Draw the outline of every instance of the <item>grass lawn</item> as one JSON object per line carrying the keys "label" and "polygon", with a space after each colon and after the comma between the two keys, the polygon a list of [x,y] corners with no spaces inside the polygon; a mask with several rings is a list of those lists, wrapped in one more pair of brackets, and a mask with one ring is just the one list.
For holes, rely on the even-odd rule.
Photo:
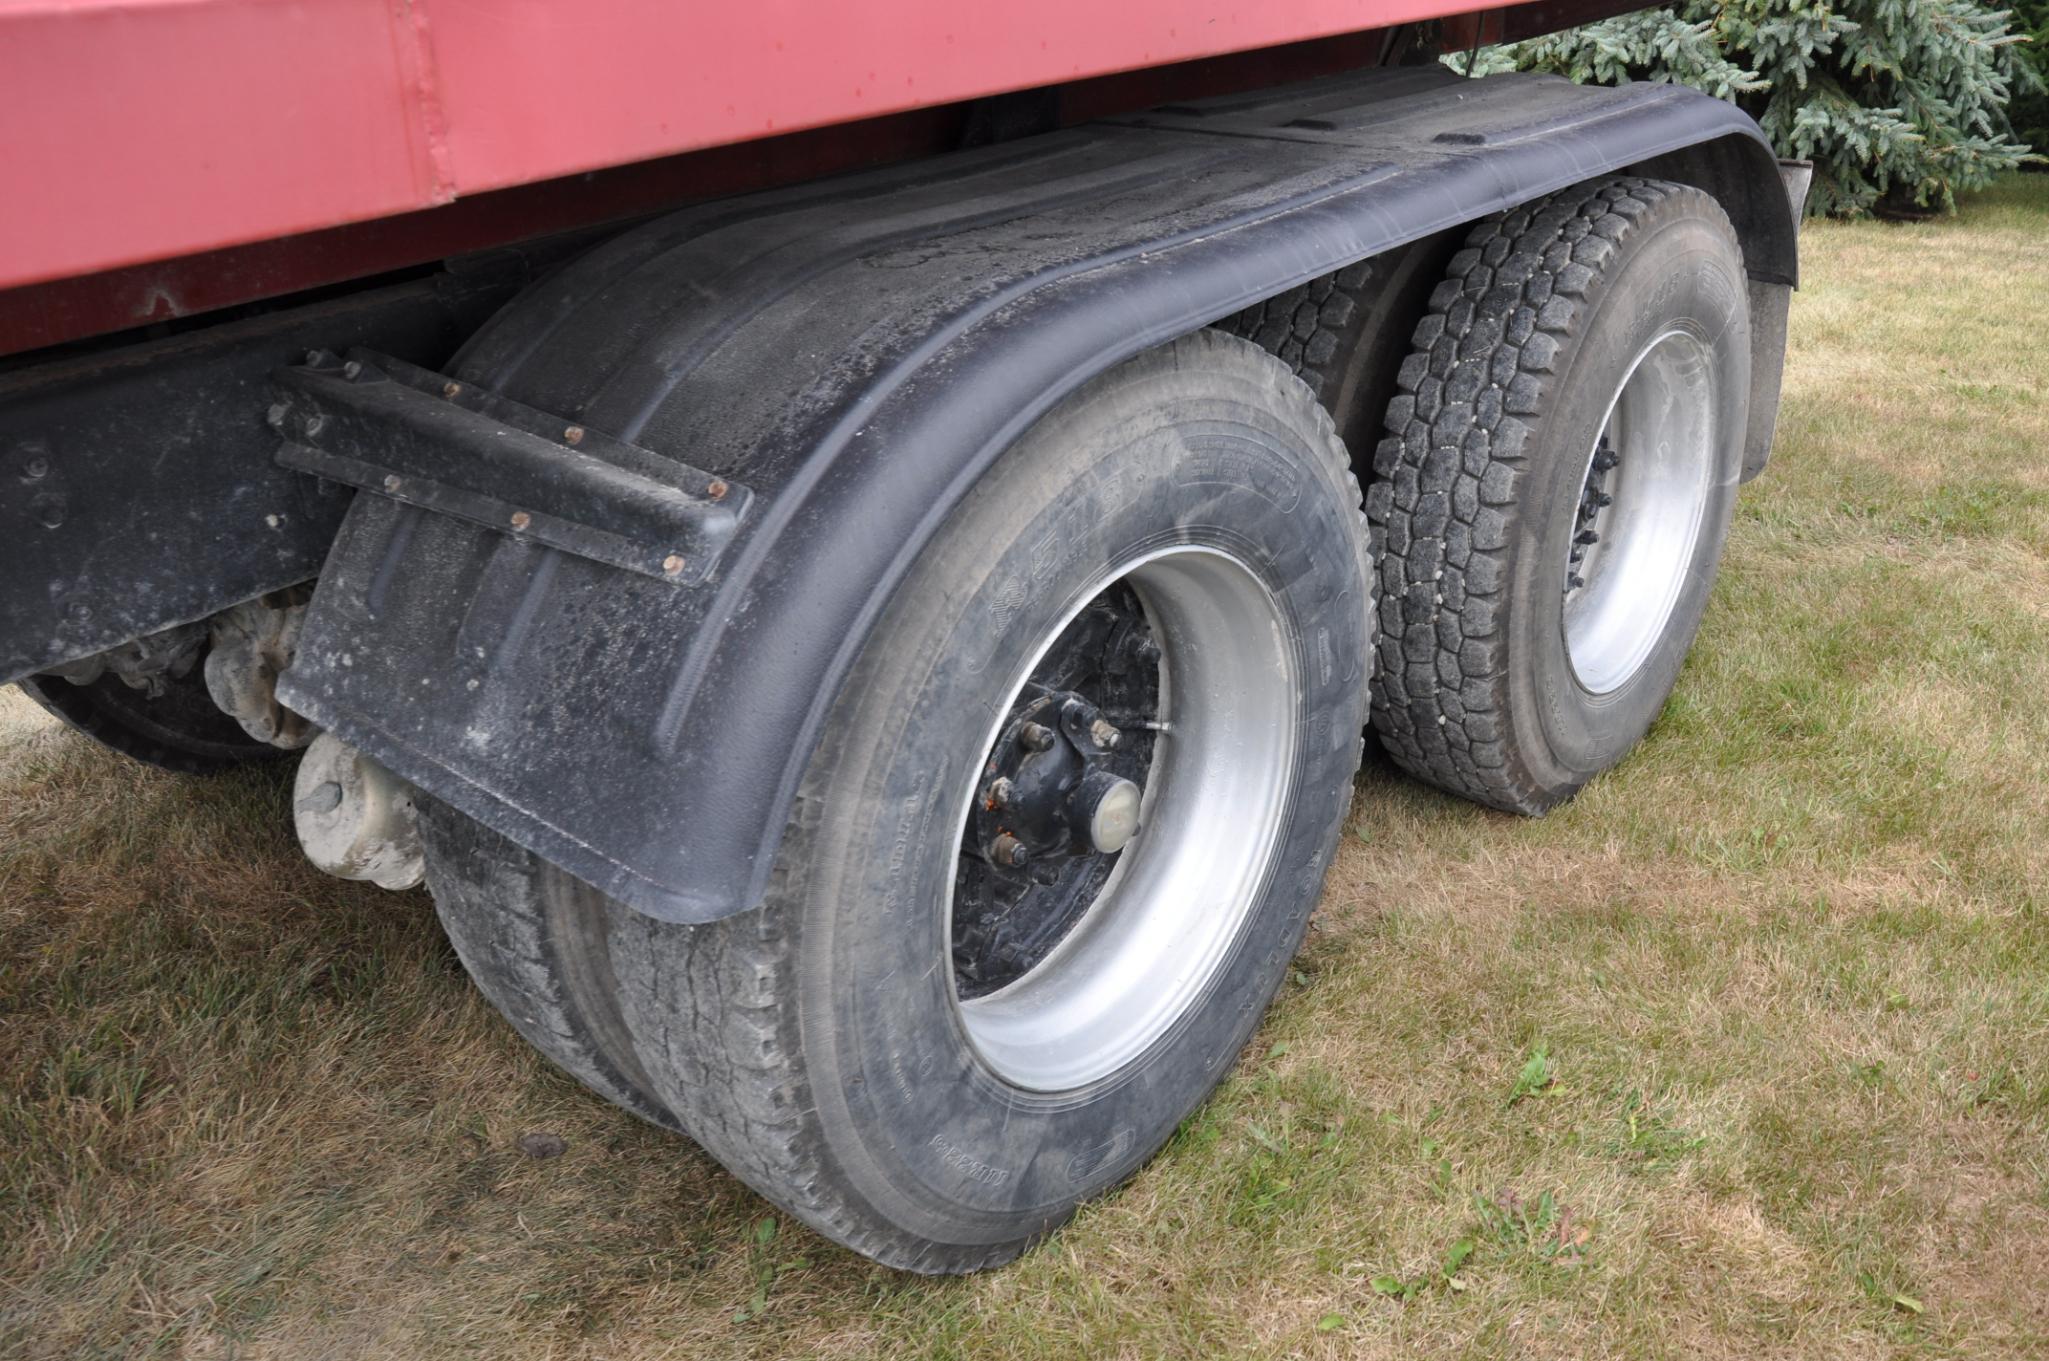
{"label": "grass lawn", "polygon": [[[0,706],[0,1356],[978,1356],[2049,1357],[2049,175],[1968,199],[1957,217],[1921,226],[1811,225],[1774,465],[1745,495],[1704,635],[1667,713],[1640,752],[1569,807],[1537,823],[1490,814],[1370,769],[1306,952],[1242,1066],[1144,1173],[1017,1265],[964,1281],[899,1277],[775,1218],[690,1144],[634,1122],[547,1067],[470,988],[421,893],[393,895],[320,877],[295,852],[284,778],[269,772],[196,782],[143,771],[56,727],[11,690]],[[537,1162],[515,1147],[532,1130],[563,1136],[567,1154]]]}

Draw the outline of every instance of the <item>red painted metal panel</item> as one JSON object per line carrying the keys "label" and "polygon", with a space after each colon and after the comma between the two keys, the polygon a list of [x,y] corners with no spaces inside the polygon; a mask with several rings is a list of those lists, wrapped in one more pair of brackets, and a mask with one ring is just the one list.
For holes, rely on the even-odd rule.
{"label": "red painted metal panel", "polygon": [[437,182],[423,132],[417,87],[407,84],[395,29],[382,5],[349,0],[129,0],[125,3],[0,2],[0,288],[398,211],[453,197],[453,185]]}
{"label": "red painted metal panel", "polygon": [[465,195],[713,146],[995,93],[1485,8],[1472,0],[1037,0],[1030,5],[928,0],[365,0],[0,0],[0,289],[406,213]]}

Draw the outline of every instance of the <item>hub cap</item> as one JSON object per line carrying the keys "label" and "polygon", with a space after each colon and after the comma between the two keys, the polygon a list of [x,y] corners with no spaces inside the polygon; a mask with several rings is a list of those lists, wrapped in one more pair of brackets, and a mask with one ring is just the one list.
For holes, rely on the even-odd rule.
{"label": "hub cap", "polygon": [[1715,396],[1712,358],[1705,344],[1688,331],[1672,330],[1652,341],[1634,360],[1611,403],[1603,428],[1588,456],[1576,521],[1564,568],[1563,630],[1567,657],[1579,685],[1596,696],[1618,690],[1646,663],[1663,635],[1691,570],[1712,480]]}
{"label": "hub cap", "polygon": [[1279,604],[1249,568],[1218,550],[1183,546],[1151,554],[1110,573],[1040,647],[1004,705],[963,805],[958,867],[948,918],[952,972],[962,1023],[982,1060],[1007,1081],[1034,1090],[1066,1090],[1108,1075],[1136,1056],[1203,999],[1260,897],[1276,854],[1294,766],[1299,690]]}

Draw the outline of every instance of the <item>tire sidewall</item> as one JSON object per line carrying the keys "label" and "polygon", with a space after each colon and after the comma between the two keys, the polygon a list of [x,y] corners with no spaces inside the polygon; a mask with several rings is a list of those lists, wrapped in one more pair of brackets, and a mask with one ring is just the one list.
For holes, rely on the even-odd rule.
{"label": "tire sidewall", "polygon": [[[854,1190],[891,1223],[939,1242],[994,1243],[1035,1235],[1063,1220],[1080,1200],[1122,1179],[1154,1152],[1242,1049],[1296,950],[1337,836],[1360,746],[1371,614],[1353,483],[1318,445],[1336,440],[1293,376],[1251,346],[1206,333],[1168,347],[1172,363],[1134,361],[1073,397],[999,460],[921,558],[864,653],[811,770],[789,853],[801,858],[787,884],[798,926],[799,1017],[815,1105],[828,1148]],[[1289,624],[1282,639],[1305,686],[1291,809],[1279,832],[1267,886],[1207,991],[1147,1052],[1112,1076],[1072,1092],[1029,1093],[1000,1080],[972,1050],[954,1002],[944,926],[968,781],[983,762],[990,724],[1037,649],[1087,597],[1106,565],[1173,544],[1203,544],[1237,557],[1269,587]],[[1274,409],[1277,386],[1301,399]]]}
{"label": "tire sidewall", "polygon": [[[1559,380],[1538,426],[1528,504],[1537,508],[1513,574],[1515,636],[1513,653],[1530,661],[1511,670],[1511,701],[1520,730],[1542,734],[1543,746],[1527,755],[1544,763],[1531,773],[1556,792],[1569,793],[1621,758],[1648,731],[1673,688],[1705,611],[1740,484],[1749,387],[1750,343],[1746,291],[1740,256],[1725,227],[1705,214],[1689,212],[1628,236],[1562,358]],[[1617,689],[1597,695],[1580,685],[1566,654],[1563,627],[1563,577],[1588,459],[1604,425],[1612,399],[1634,361],[1659,334],[1677,327],[1703,341],[1715,374],[1715,430],[1709,446],[1713,462],[1692,558],[1663,631],[1643,664]]]}

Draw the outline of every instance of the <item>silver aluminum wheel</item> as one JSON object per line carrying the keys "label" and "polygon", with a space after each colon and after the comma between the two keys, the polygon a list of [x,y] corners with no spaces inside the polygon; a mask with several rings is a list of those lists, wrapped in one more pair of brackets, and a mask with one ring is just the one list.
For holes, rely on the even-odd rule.
{"label": "silver aluminum wheel", "polygon": [[1588,457],[1579,512],[1565,566],[1562,621],[1567,659],[1579,686],[1595,696],[1619,690],[1648,660],[1667,627],[1693,559],[1711,487],[1715,463],[1715,371],[1709,346],[1689,330],[1674,329],[1657,336],[1633,361],[1610,404],[1602,429]]}
{"label": "silver aluminum wheel", "polygon": [[[983,1062],[1006,1082],[1033,1091],[1067,1091],[1111,1075],[1148,1048],[1194,1007],[1200,1006],[1270,880],[1295,769],[1302,691],[1281,608],[1266,585],[1242,562],[1218,549],[1185,545],[1150,552],[1107,572],[1043,641],[1012,684],[984,745],[993,749],[1043,657],[1082,610],[1120,583],[1136,594],[1159,651],[1157,735],[1140,802],[1138,829],[1077,921],[1022,976],[982,996],[955,998],[966,1034]],[[959,825],[967,825],[985,778],[981,768],[962,794]],[[946,907],[951,954],[955,907],[951,894]]]}

